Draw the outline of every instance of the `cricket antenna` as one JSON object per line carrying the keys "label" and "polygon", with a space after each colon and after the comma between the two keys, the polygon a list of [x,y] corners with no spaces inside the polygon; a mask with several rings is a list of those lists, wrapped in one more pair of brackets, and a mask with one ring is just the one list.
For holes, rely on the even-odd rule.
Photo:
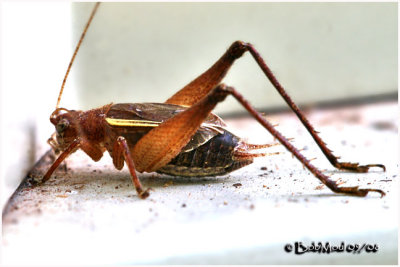
{"label": "cricket antenna", "polygon": [[76,47],[73,55],[71,59],[64,78],[60,91],[57,102],[56,107],[56,109],[58,109],[65,84],[71,68],[76,56],[82,42],[88,29],[95,14],[100,4],[100,2],[97,2],[94,7],[91,14],[89,19],[83,31],[78,43]]}

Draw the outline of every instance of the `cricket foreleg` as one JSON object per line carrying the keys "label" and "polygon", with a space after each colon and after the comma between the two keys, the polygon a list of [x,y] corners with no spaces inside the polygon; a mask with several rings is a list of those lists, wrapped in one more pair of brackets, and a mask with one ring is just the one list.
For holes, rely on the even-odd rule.
{"label": "cricket foreleg", "polygon": [[52,174],[57,168],[66,158],[66,157],[72,153],[79,147],[80,143],[81,142],[77,139],[75,139],[67,149],[61,153],[61,154],[52,165],[50,168],[43,177],[42,181],[40,182],[42,183],[46,182],[51,176]]}
{"label": "cricket foreleg", "polygon": [[143,190],[143,188],[139,179],[136,174],[135,167],[126,139],[124,137],[120,136],[121,137],[118,137],[113,149],[113,162],[117,169],[122,169],[123,165],[123,163],[121,159],[124,158],[130,172],[132,181],[140,198],[143,199],[147,198],[149,196],[149,192],[150,188]]}
{"label": "cricket foreleg", "polygon": [[226,87],[225,90],[239,101],[248,112],[262,125],[283,145],[316,177],[324,184],[334,192],[358,196],[366,196],[370,192],[377,192],[384,196],[385,194],[382,190],[378,189],[360,189],[357,187],[339,187],[336,182],[332,180],[327,176],[325,175],[300,153],[300,151],[291,144],[290,141],[274,128],[272,124],[270,123],[245,100],[244,97],[233,88],[231,87]]}

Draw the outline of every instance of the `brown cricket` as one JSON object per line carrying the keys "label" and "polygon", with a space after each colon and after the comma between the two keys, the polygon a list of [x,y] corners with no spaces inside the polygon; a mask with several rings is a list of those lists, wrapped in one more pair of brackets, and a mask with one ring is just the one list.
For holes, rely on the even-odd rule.
{"label": "brown cricket", "polygon": [[255,157],[266,156],[266,153],[250,153],[254,150],[271,146],[267,144],[263,145],[249,144],[227,130],[225,122],[211,111],[229,95],[234,97],[245,109],[310,171],[313,175],[334,192],[357,196],[365,196],[370,192],[377,192],[384,196],[384,192],[379,189],[361,189],[357,186],[353,187],[339,187],[337,183],[324,174],[307,159],[279,132],[234,88],[221,83],[232,64],[246,52],[250,53],[266,76],[300,120],[332,165],[338,169],[364,173],[372,167],[379,167],[385,171],[385,165],[379,164],[358,165],[358,163],[340,162],[319,136],[317,132],[282,87],[253,45],[240,41],[235,41],[214,65],[171,97],[164,103],[136,103],[110,104],[94,109],[86,111],[70,110],[58,107],[69,71],[88,28],[99,5],[97,2],[82,34],[69,65],[62,84],[55,111],[50,116],[51,123],[55,125],[56,131],[48,141],[54,150],[61,153],[42,179],[42,183],[48,180],[54,171],[66,157],[80,148],[94,161],[100,160],[104,152],[108,151],[117,170],[121,170],[126,162],[139,197],[143,199],[149,196],[149,189],[144,190],[135,172],[155,172],[178,176],[214,176],[223,175],[252,163]]}

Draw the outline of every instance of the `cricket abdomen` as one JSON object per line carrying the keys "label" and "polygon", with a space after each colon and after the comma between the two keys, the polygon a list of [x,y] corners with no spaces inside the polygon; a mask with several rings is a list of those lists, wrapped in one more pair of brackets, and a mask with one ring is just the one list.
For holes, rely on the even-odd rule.
{"label": "cricket abdomen", "polygon": [[239,145],[240,139],[228,131],[224,130],[224,132],[215,136],[204,144],[192,150],[178,154],[171,162],[157,171],[157,172],[176,176],[214,176],[223,175],[247,165],[251,164],[254,160],[250,159],[235,159],[234,155],[236,147]]}

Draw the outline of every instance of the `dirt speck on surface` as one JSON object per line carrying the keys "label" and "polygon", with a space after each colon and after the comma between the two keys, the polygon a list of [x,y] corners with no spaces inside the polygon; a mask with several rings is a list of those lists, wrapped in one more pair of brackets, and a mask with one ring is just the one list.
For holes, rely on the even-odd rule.
{"label": "dirt speck on surface", "polygon": [[241,183],[240,183],[236,183],[232,185],[236,188],[243,186],[242,185]]}

